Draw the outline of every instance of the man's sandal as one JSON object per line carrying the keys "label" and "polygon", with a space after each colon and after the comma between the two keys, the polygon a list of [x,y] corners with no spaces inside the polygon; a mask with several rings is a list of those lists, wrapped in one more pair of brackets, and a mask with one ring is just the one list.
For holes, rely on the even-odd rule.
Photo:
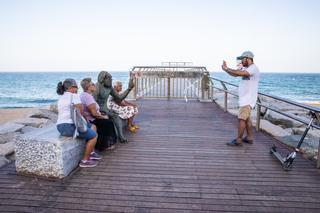
{"label": "man's sandal", "polygon": [[236,139],[233,140],[227,143],[226,144],[230,146],[242,146],[242,143],[238,143]]}
{"label": "man's sandal", "polygon": [[248,140],[247,137],[246,137],[242,139],[242,141],[249,144],[253,144],[253,140]]}

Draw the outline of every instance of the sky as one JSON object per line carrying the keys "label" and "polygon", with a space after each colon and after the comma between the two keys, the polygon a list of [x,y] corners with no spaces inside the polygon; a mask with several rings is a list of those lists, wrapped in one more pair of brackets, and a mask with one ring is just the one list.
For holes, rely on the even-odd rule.
{"label": "sky", "polygon": [[174,62],[178,61],[193,62],[193,65],[206,66],[209,71],[221,71],[222,60],[226,60],[230,67],[236,67],[236,57],[244,51],[249,50],[255,54],[255,62],[262,72],[307,72],[320,73],[320,1],[314,0],[184,0],[44,0],[0,0],[0,72],[9,71],[127,71],[137,65],[159,65],[163,62]]}

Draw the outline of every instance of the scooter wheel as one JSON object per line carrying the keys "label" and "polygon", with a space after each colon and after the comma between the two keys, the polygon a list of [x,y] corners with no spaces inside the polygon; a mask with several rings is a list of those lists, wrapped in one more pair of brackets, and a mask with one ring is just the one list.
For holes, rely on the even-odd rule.
{"label": "scooter wheel", "polygon": [[285,162],[283,165],[283,169],[286,171],[288,171],[292,170],[293,165],[292,162]]}
{"label": "scooter wheel", "polygon": [[274,144],[270,149],[269,153],[272,154],[277,151],[276,148],[276,146]]}

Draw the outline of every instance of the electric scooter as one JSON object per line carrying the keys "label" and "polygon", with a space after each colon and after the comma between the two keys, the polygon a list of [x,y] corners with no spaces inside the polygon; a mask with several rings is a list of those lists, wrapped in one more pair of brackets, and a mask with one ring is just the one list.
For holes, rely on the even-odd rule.
{"label": "electric scooter", "polygon": [[280,153],[278,152],[277,151],[277,147],[274,145],[272,146],[270,150],[270,154],[274,155],[280,162],[282,164],[282,168],[286,171],[290,171],[292,168],[294,159],[296,158],[297,152],[299,152],[299,150],[310,128],[314,120],[317,119],[317,114],[311,111],[310,111],[311,119],[300,140],[294,151],[286,156],[287,157],[282,157]]}

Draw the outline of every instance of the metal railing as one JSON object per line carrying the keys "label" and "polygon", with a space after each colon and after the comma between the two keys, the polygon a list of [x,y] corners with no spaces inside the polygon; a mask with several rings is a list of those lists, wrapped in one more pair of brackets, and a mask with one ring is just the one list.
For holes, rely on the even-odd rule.
{"label": "metal railing", "polygon": [[203,76],[206,71],[206,67],[196,66],[190,66],[187,62],[183,63],[177,62],[175,63],[171,62],[168,64],[164,64],[167,66],[137,66],[133,67],[131,73],[135,74],[139,77],[135,77],[135,88],[133,92],[134,98],[158,98],[172,99],[182,99],[186,97],[190,99],[196,99],[200,96],[201,90],[200,85],[194,86],[190,88],[190,85],[192,85],[196,82],[201,80]]}
{"label": "metal railing", "polygon": [[135,83],[136,87],[135,88],[136,98],[153,98],[182,99],[186,97],[190,99],[198,99],[200,95],[200,86],[198,85],[194,87],[190,88],[190,84],[191,85],[200,80],[196,79],[184,78],[173,78],[167,77],[169,78],[153,77],[144,77],[136,79]]}
{"label": "metal railing", "polygon": [[199,92],[200,90],[200,85],[201,81],[199,80],[196,81],[192,83],[189,82],[189,85],[185,88],[183,92],[184,96],[185,102],[188,102],[188,95],[187,95],[189,90],[191,90],[192,93],[192,89],[194,92],[196,87],[198,89],[198,93],[194,93],[194,94],[196,97],[198,101],[200,98]]}
{"label": "metal railing", "polygon": [[[302,123],[308,125],[309,121],[304,119],[301,119],[301,117],[283,112],[276,108],[262,103],[260,97],[262,96],[270,98],[274,100],[280,101],[303,109],[317,113],[319,116],[320,110],[320,108],[311,106],[293,101],[273,95],[260,92],[258,93],[257,110],[257,123],[258,125],[256,125],[257,130],[259,130],[259,123],[258,120],[260,120],[261,107],[263,107],[267,109],[268,110],[274,111],[280,114]],[[234,84],[221,80],[216,78],[210,77],[213,81],[217,81],[221,83],[222,88],[216,86],[212,86],[213,88],[224,92],[225,93],[224,100],[224,110],[227,111],[227,104],[228,94],[238,97],[238,94],[233,91],[229,90],[226,85],[229,85],[238,88],[238,86]],[[313,127],[320,130],[320,126],[315,124],[312,124],[312,128]],[[320,120],[319,117],[318,120]]]}
{"label": "metal railing", "polygon": [[[262,97],[266,97],[270,99],[278,101],[303,109],[307,111],[311,111],[317,114],[317,118],[318,124],[320,121],[320,108],[307,105],[273,95],[260,92],[258,94],[258,98],[256,106],[257,117],[256,124],[256,130],[259,131],[260,129],[261,111],[262,107],[266,109],[266,110],[270,110],[280,114],[284,116],[299,122],[303,124],[308,125],[310,121],[302,118],[293,114],[290,114],[282,111],[273,106],[261,102]],[[232,86],[234,88],[238,88],[238,86],[234,84],[225,81],[212,77],[210,77],[210,78],[212,82],[212,88],[216,89],[220,91],[224,92],[224,111],[227,112],[228,108],[228,94],[238,97],[237,93],[229,89],[228,90],[228,86]],[[320,140],[319,138],[318,153],[318,158],[317,167],[320,168]],[[320,125],[314,123],[311,125],[314,129],[315,128],[320,130]],[[215,86],[214,81],[221,83],[221,87]],[[214,94],[214,92],[212,96],[213,98]]]}

